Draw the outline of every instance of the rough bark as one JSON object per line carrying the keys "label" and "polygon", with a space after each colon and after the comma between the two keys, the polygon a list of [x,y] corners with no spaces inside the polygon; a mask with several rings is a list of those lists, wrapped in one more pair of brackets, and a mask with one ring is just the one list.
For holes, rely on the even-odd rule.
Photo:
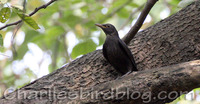
{"label": "rough bark", "polygon": [[[163,66],[167,66],[193,60],[200,59],[200,2],[197,1],[173,15],[142,31],[137,34],[135,38],[131,41],[129,46],[135,58],[138,68],[140,71],[132,74],[119,80],[115,80],[118,74],[105,60],[102,55],[102,51],[98,50],[83,56],[66,65],[52,73],[37,80],[5,96],[0,99],[0,103],[4,104],[23,103],[35,103],[39,104],[44,103],[67,103],[71,101],[67,98],[63,99],[59,99],[57,95],[63,98],[64,94],[63,95],[60,93],[67,93],[75,91],[78,91],[82,88],[97,88],[94,90],[100,91],[107,82],[109,86],[104,88],[115,88],[119,86],[123,88],[128,87],[133,90],[143,90],[139,83],[142,83],[144,89],[145,87],[147,91],[155,92],[155,97],[159,89],[157,88],[163,88],[162,91],[189,91],[195,87],[199,87],[200,79],[197,73],[199,74],[199,66],[190,66],[187,62],[188,67],[182,69],[170,68],[152,69],[154,68],[158,68]],[[167,100],[156,101],[156,103],[153,99],[151,103],[155,103],[160,104],[171,100],[165,99]],[[128,81],[132,80],[133,83],[127,82],[127,85],[123,84],[126,77]],[[184,82],[179,85],[174,82],[179,82],[183,80]],[[126,102],[132,102],[137,101],[133,99]],[[106,102],[107,100],[98,99],[102,102]],[[150,79],[146,79],[144,76],[149,76]],[[150,76],[155,73],[157,74],[153,77]],[[195,77],[190,77],[190,73],[191,74]],[[137,99],[138,103],[143,100],[138,100]],[[176,70],[174,72],[170,70]],[[169,73],[175,73],[174,75]],[[153,89],[147,90],[149,88]],[[159,72],[154,71],[158,70]],[[196,72],[196,74],[192,73]],[[144,80],[148,80],[144,82]],[[118,83],[116,87],[116,83]],[[24,96],[22,95],[27,94]]]}
{"label": "rough bark", "polygon": [[[101,103],[108,104],[141,104],[145,103],[154,104],[158,104],[167,103],[174,100],[176,98],[182,94],[188,93],[188,91],[189,91],[200,86],[200,60],[196,60],[196,61],[187,62],[170,66],[148,70],[137,72],[132,73],[129,75],[121,79],[116,80],[107,82],[97,86],[86,89],[82,89],[84,93],[81,93],[86,95],[84,96],[82,95],[77,97],[76,99],[71,100],[71,102],[80,103],[88,103],[86,104],[96,103],[103,104]],[[70,101],[70,98],[66,100]],[[136,99],[134,100],[131,99]]]}

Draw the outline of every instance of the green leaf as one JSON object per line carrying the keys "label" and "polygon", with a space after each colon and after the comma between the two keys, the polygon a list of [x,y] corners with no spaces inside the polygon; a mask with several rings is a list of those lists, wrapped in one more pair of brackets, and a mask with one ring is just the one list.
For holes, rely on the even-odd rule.
{"label": "green leaf", "polygon": [[1,33],[0,36],[0,46],[3,46],[3,39]]}
{"label": "green leaf", "polygon": [[13,11],[26,23],[31,27],[36,30],[39,29],[40,29],[38,25],[35,21],[34,19],[33,19],[29,16],[25,14],[19,9],[15,7],[13,7]]}
{"label": "green leaf", "polygon": [[63,35],[65,32],[64,28],[60,26],[52,26],[54,27],[49,27],[45,32],[45,36],[43,40],[44,43],[45,41],[45,43],[49,48],[52,47],[52,41],[55,41],[58,37],[59,36]]}
{"label": "green leaf", "polygon": [[133,2],[132,1],[129,5],[133,7],[137,7],[135,8],[139,7],[139,5]]}
{"label": "green leaf", "polygon": [[122,8],[118,13],[117,11],[117,15],[121,17],[122,18],[128,18],[129,17],[129,13],[131,13],[126,10],[128,9]]}
{"label": "green leaf", "polygon": [[60,35],[64,34],[65,31],[63,27],[59,26],[54,26],[52,27],[51,27],[46,30],[46,34],[48,35],[48,38],[53,37],[54,38]]}
{"label": "green leaf", "polygon": [[21,10],[19,6],[12,6],[12,8],[13,12],[23,14],[24,13],[22,9]]}
{"label": "green leaf", "polygon": [[126,3],[128,0],[118,0],[113,3],[113,8],[117,8]]}
{"label": "green leaf", "polygon": [[5,23],[7,21],[11,14],[11,12],[10,8],[6,7],[5,7],[1,9],[0,14],[0,22]]}
{"label": "green leaf", "polygon": [[34,19],[31,18],[31,17],[24,14],[18,14],[19,17],[26,23],[31,27],[36,30],[39,29],[40,29],[38,25],[34,20]]}
{"label": "green leaf", "polygon": [[90,40],[87,40],[83,42],[79,43],[74,47],[72,51],[71,56],[73,59],[80,55],[85,54],[86,54],[95,50],[96,50],[97,45],[91,40],[93,39],[88,39]]}
{"label": "green leaf", "polygon": [[75,23],[80,23],[82,18],[79,17],[72,14],[71,15],[63,16],[65,17],[60,19],[59,18],[60,22],[65,22],[71,27],[73,27],[77,24]]}

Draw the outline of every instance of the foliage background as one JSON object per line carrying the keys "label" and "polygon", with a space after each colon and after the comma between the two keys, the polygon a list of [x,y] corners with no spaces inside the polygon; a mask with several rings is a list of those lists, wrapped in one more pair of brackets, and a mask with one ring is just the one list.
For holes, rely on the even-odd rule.
{"label": "foliage background", "polygon": [[[19,88],[32,81],[54,71],[56,69],[80,56],[101,48],[105,38],[104,33],[93,24],[98,23],[111,23],[115,25],[119,32],[121,38],[124,36],[135,22],[143,7],[147,0],[58,0],[45,9],[42,9],[30,18],[36,22],[40,29],[33,29],[33,25],[28,24],[25,19],[23,23],[16,26],[10,26],[0,31],[2,38],[0,36],[0,96],[13,91],[14,89]],[[152,9],[141,29],[141,30],[146,28],[167,17],[181,9],[179,6],[184,6],[180,0],[160,0]],[[23,0],[0,0],[0,10],[8,6],[10,10],[10,15],[4,23],[0,23],[0,28],[6,24],[14,22],[20,19],[19,11],[15,12],[12,6],[22,9],[23,13],[30,14],[35,8],[47,3],[50,0],[26,0],[26,2]],[[200,100],[200,89],[196,89],[185,96],[184,94],[171,104],[186,103],[198,103]]]}

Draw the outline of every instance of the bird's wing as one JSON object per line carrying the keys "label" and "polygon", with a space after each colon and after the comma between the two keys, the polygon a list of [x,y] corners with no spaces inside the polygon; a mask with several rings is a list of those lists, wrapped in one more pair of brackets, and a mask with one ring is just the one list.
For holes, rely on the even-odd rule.
{"label": "bird's wing", "polygon": [[[103,48],[103,54],[107,61],[110,63],[108,59],[106,48]],[[105,47],[104,45],[103,47]]]}
{"label": "bird's wing", "polygon": [[129,58],[134,66],[136,67],[136,66],[133,56],[131,52],[126,45],[122,40],[119,40],[119,45],[120,47]]}

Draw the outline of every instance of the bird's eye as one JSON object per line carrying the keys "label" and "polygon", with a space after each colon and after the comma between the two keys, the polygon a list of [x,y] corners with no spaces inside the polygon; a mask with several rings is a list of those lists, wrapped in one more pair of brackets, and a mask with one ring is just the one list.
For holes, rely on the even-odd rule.
{"label": "bird's eye", "polygon": [[111,26],[108,25],[105,27],[109,28]]}

